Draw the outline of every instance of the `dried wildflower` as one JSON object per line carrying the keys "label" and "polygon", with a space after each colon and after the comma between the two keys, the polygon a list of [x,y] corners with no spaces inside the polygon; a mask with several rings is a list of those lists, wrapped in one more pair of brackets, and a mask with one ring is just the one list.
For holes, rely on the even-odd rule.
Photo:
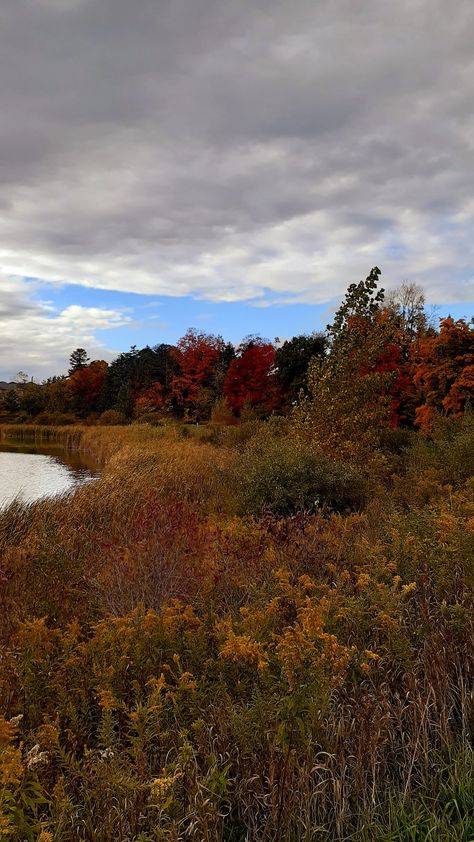
{"label": "dried wildflower", "polygon": [[298,580],[300,585],[306,590],[314,590],[316,587],[315,582],[307,575],[305,574],[300,576]]}
{"label": "dried wildflower", "polygon": [[152,690],[152,692],[159,694],[166,684],[166,680],[164,675],[162,672],[159,679],[154,677],[150,677],[147,682],[147,686],[149,686]]}
{"label": "dried wildflower", "polygon": [[48,752],[42,751],[40,749],[40,745],[36,744],[26,755],[26,762],[27,768],[31,771],[44,766],[48,765],[49,761],[49,756]]}
{"label": "dried wildflower", "polygon": [[59,737],[60,735],[59,728],[56,724],[46,723],[39,728],[36,734],[36,737],[42,749],[50,750],[59,745]]}
{"label": "dried wildflower", "polygon": [[381,625],[392,628],[397,626],[396,620],[385,612],[379,612],[378,619]]}
{"label": "dried wildflower", "polygon": [[416,590],[417,586],[416,582],[412,582],[408,584],[402,586],[402,591],[405,595],[406,594],[410,593]]}
{"label": "dried wildflower", "polygon": [[438,530],[438,534],[441,539],[448,533],[453,531],[455,528],[457,523],[456,518],[446,513],[441,515],[437,522]]}
{"label": "dried wildflower", "polygon": [[37,842],[53,842],[53,835],[48,831],[42,830],[38,838]]}

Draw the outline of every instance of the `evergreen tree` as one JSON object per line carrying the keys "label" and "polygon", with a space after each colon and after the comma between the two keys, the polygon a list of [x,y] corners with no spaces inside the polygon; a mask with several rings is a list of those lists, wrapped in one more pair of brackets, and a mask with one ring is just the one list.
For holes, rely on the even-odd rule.
{"label": "evergreen tree", "polygon": [[69,376],[70,376],[76,372],[85,369],[89,363],[89,359],[86,350],[82,348],[77,348],[71,355],[69,359],[69,368],[68,372]]}

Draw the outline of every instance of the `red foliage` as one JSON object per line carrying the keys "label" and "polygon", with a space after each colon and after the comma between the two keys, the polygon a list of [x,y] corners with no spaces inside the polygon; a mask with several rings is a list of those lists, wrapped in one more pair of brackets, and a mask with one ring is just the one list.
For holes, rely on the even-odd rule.
{"label": "red foliage", "polygon": [[69,377],[68,384],[69,392],[78,412],[84,416],[99,409],[101,397],[108,368],[108,362],[101,360],[95,360],[88,366],[82,369],[76,371]]}
{"label": "red foliage", "polygon": [[374,371],[383,375],[394,374],[394,377],[390,385],[389,394],[391,399],[390,406],[390,428],[397,428],[406,417],[403,408],[404,402],[410,391],[412,383],[412,379],[406,363],[403,358],[402,348],[394,342],[388,344],[384,352],[379,358],[375,366]]}
{"label": "red foliage", "polygon": [[230,364],[224,383],[224,394],[230,407],[236,412],[240,412],[245,404],[252,406],[262,406],[267,412],[277,408],[281,401],[281,395],[277,384],[275,370],[275,349],[272,344],[259,339],[252,339],[240,347],[238,355]]}
{"label": "red foliage", "polygon": [[176,401],[177,405],[183,408],[192,408],[201,389],[209,384],[223,350],[224,344],[222,338],[202,333],[198,333],[191,328],[179,342],[174,352],[175,357],[179,365],[180,371],[173,379],[171,385],[171,391]]}
{"label": "red foliage", "polygon": [[150,385],[146,391],[137,398],[135,402],[135,409],[139,414],[142,412],[150,412],[163,410],[166,404],[163,386],[159,382],[155,382]]}

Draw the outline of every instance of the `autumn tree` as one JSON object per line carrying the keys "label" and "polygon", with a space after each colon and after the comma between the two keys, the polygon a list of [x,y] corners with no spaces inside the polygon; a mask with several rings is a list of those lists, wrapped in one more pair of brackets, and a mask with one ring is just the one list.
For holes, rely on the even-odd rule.
{"label": "autumn tree", "polygon": [[18,387],[17,392],[21,411],[29,415],[34,417],[40,414],[45,409],[46,403],[46,393],[44,387],[31,381],[24,384]]}
{"label": "autumn tree", "polygon": [[421,429],[425,430],[429,428],[435,413],[440,412],[457,416],[463,413],[466,404],[474,399],[474,326],[461,319],[456,321],[449,317],[441,322],[439,334],[432,332],[421,338],[414,350],[414,382],[419,394],[420,405],[416,413],[416,422]]}
{"label": "autumn tree", "polygon": [[235,412],[240,413],[246,404],[259,410],[261,414],[265,414],[279,407],[281,400],[281,394],[276,376],[275,361],[276,350],[273,344],[258,337],[248,337],[240,346],[235,357],[230,364],[224,383],[224,395],[228,404]]}
{"label": "autumn tree", "polygon": [[396,323],[388,310],[383,307],[384,291],[378,288],[379,268],[375,267],[364,281],[349,286],[345,298],[336,314],[332,325],[328,326],[329,354],[323,359],[312,359],[308,374],[308,395],[301,399],[293,414],[293,428],[298,435],[311,442],[315,449],[338,458],[364,460],[376,443],[382,429],[393,422],[392,388],[400,362],[399,352],[395,344]]}
{"label": "autumn tree", "polygon": [[12,414],[18,412],[20,408],[20,402],[18,393],[16,389],[9,389],[5,394],[3,400],[3,407],[5,411]]}
{"label": "autumn tree", "polygon": [[179,341],[173,353],[179,369],[171,381],[171,393],[180,411],[195,414],[199,417],[208,417],[215,401],[218,396],[216,388],[216,372],[220,365],[226,348],[224,341],[221,337],[199,332],[190,328]]}
{"label": "autumn tree", "polygon": [[63,413],[68,410],[71,397],[68,378],[61,376],[54,376],[49,378],[43,383],[45,394],[46,411],[54,413]]}
{"label": "autumn tree", "polygon": [[167,344],[162,343],[153,347],[147,346],[142,349],[138,349],[134,346],[127,352],[122,353],[113,361],[109,367],[104,388],[104,400],[107,407],[119,409],[129,417],[132,413],[135,402],[156,382],[160,385],[165,395],[169,396],[172,380],[178,369],[173,347]]}
{"label": "autumn tree", "polygon": [[136,416],[141,417],[149,415],[158,412],[162,412],[166,406],[165,395],[163,387],[159,382],[154,382],[136,399],[134,409]]}
{"label": "autumn tree", "polygon": [[103,389],[107,373],[108,365],[106,361],[100,360],[95,360],[85,367],[77,370],[69,377],[68,384],[68,389],[74,411],[83,417],[100,410],[102,406]]}

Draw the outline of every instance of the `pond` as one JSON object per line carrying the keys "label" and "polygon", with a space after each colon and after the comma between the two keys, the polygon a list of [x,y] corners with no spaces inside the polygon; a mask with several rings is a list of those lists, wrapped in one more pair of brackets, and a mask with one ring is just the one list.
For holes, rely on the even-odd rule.
{"label": "pond", "polygon": [[95,478],[98,474],[97,466],[82,454],[74,453],[58,446],[39,446],[3,440],[0,444],[0,510],[16,499],[25,502],[33,502],[43,498],[58,495],[75,489]]}

